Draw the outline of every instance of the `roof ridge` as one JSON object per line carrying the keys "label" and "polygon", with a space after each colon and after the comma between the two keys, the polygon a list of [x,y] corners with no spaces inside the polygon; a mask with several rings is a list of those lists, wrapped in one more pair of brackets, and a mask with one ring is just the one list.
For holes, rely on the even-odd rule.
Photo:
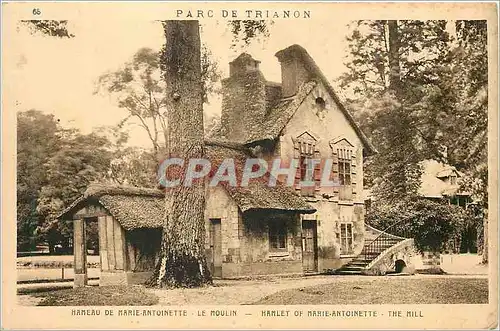
{"label": "roof ridge", "polygon": [[[288,123],[300,106],[318,83],[315,79],[300,84],[298,91],[295,95],[279,100],[274,108],[274,113],[278,113],[281,119],[272,125],[277,125],[273,133],[263,134],[260,132],[252,132],[249,138],[246,139],[244,143],[246,145],[262,140],[270,139],[271,140],[275,138],[283,129]],[[260,121],[260,125],[266,124],[270,124],[269,121],[273,111],[271,111]],[[291,110],[289,111],[276,111],[276,108],[279,108],[281,103],[286,102],[286,108]]]}
{"label": "roof ridge", "polygon": [[164,192],[158,189],[155,189],[143,187],[139,187],[124,185],[103,184],[99,183],[90,184],[83,194],[85,198],[92,197],[98,198],[104,195],[137,195],[141,196],[162,197],[164,196]]}

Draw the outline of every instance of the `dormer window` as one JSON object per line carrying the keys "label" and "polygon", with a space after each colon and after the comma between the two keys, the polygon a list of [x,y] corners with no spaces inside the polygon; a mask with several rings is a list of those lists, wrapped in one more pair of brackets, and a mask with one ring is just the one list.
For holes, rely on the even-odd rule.
{"label": "dormer window", "polygon": [[351,186],[351,172],[352,154],[352,150],[343,148],[341,149],[337,149],[338,161],[339,183],[340,186]]}
{"label": "dormer window", "polygon": [[340,137],[330,142],[330,145],[332,149],[333,167],[333,176],[336,183],[334,187],[334,193],[338,194],[339,200],[350,201],[348,200],[353,200],[356,193],[356,149],[354,145],[350,143],[345,137]]}
{"label": "dormer window", "polygon": [[[319,159],[319,152],[316,139],[306,131],[294,140],[295,153],[295,157],[299,162],[299,167],[296,176],[296,189],[300,190],[300,194],[303,196],[314,196],[315,191],[319,189],[320,172],[319,165],[312,166],[311,160],[315,159]],[[315,182],[306,184],[304,182],[312,181]]]}
{"label": "dormer window", "polygon": [[457,176],[455,174],[451,174],[453,175],[450,175],[450,184],[452,185],[456,185],[457,183]]}

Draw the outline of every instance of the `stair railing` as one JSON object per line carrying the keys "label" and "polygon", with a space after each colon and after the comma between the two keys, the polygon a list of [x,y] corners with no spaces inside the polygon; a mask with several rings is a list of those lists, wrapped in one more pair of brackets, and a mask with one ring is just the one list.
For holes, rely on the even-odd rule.
{"label": "stair railing", "polygon": [[391,241],[397,240],[399,242],[408,238],[387,233],[388,230],[390,230],[401,223],[415,216],[414,214],[409,216],[405,217],[387,227],[382,231],[378,235],[378,236],[369,243],[364,245],[363,249],[364,255],[365,260],[373,260],[373,258],[384,250],[388,248],[394,244],[396,244]]}

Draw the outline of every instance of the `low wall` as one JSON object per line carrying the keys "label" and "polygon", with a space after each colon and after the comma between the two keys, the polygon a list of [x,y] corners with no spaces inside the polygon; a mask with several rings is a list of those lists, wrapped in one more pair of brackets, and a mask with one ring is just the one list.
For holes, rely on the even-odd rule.
{"label": "low wall", "polygon": [[407,239],[387,249],[369,264],[364,272],[367,275],[384,275],[389,272],[396,272],[396,261],[401,260],[405,262],[405,268],[400,272],[414,274],[415,272],[415,263],[418,258],[417,252],[415,248],[413,239]]}
{"label": "low wall", "polygon": [[302,261],[273,261],[271,262],[263,262],[241,263],[222,263],[222,278],[233,278],[262,275],[291,274],[303,274]]}

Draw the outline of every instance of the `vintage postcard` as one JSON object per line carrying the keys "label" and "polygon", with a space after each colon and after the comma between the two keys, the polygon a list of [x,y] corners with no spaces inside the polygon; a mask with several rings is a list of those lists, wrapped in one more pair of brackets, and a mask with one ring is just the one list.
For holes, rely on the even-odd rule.
{"label": "vintage postcard", "polygon": [[13,2],[2,2],[2,326],[7,329],[433,329],[498,329],[498,6],[491,2],[409,2],[405,3],[359,2]]}

